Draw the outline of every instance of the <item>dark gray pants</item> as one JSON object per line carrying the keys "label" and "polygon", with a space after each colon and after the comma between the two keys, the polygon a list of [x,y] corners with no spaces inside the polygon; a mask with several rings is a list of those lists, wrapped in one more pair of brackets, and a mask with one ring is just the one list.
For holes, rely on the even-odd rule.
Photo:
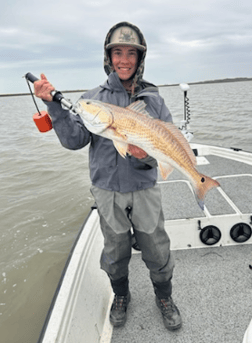
{"label": "dark gray pants", "polygon": [[128,193],[122,193],[103,190],[96,187],[92,186],[91,191],[95,199],[97,205],[100,218],[101,229],[104,237],[104,247],[101,257],[101,267],[109,276],[111,280],[118,280],[128,276],[128,267],[131,256],[131,228],[133,228],[137,242],[141,249],[142,254],[142,258],[150,272],[150,277],[153,283],[160,284],[166,284],[171,281],[174,265],[174,261],[170,252],[170,240],[164,228],[164,218],[161,203],[161,196],[159,188],[157,184],[155,187]]}

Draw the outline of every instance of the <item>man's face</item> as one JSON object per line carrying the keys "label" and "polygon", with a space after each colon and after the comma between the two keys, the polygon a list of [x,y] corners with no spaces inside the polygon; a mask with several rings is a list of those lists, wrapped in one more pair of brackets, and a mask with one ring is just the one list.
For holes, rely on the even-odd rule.
{"label": "man's face", "polygon": [[111,49],[111,58],[114,69],[118,75],[121,80],[125,81],[130,79],[134,74],[137,68],[138,64],[138,51],[136,48],[128,46],[116,46]]}

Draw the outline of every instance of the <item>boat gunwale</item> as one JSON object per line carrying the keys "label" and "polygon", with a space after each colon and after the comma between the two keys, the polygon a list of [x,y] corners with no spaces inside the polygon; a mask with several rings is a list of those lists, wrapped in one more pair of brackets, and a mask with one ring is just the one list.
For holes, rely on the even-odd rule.
{"label": "boat gunwale", "polygon": [[59,293],[60,293],[61,287],[63,283],[65,275],[67,271],[76,247],[83,232],[85,228],[86,224],[90,218],[93,212],[93,210],[97,208],[95,204],[91,206],[90,210],[83,223],[77,234],[77,235],[73,243],[69,253],[63,269],[58,283],[52,299],[51,303],[44,321],[44,323],[39,336],[37,343],[42,343],[52,315],[53,310],[57,301]]}

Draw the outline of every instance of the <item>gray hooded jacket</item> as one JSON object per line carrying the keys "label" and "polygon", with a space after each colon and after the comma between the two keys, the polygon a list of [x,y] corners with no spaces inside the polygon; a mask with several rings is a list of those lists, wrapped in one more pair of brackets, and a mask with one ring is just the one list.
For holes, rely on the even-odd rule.
{"label": "gray hooded jacket", "polygon": [[[79,149],[90,143],[89,152],[89,163],[91,180],[93,185],[103,189],[125,193],[148,188],[155,185],[157,178],[157,164],[155,160],[149,156],[144,159],[140,160],[132,156],[128,156],[124,159],[118,153],[111,140],[92,134],[86,129],[80,116],[63,109],[59,104],[53,102],[49,103],[47,101],[48,111],[52,119],[53,127],[62,145],[66,148],[74,150]],[[147,105],[146,108],[150,115],[165,121],[172,121],[170,113],[164,103],[163,98],[159,95],[157,87],[143,80],[142,77],[144,62],[145,52],[139,62],[139,67],[134,77],[134,86],[130,95],[123,86],[117,74],[109,68],[110,60],[105,49],[104,69],[109,74],[107,80],[103,85],[98,87],[83,94],[80,98],[89,99],[96,99],[106,103],[117,105],[122,107],[126,107],[131,103],[138,100],[144,100]],[[111,34],[112,28],[109,33],[106,39],[105,44]]]}

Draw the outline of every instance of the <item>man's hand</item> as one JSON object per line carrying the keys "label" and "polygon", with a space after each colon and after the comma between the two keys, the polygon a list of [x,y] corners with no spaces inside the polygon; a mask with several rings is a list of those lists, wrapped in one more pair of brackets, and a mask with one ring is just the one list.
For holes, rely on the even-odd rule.
{"label": "man's hand", "polygon": [[140,148],[137,147],[137,146],[129,144],[128,147],[128,152],[133,156],[138,159],[142,159],[147,157],[148,156],[146,152]]}
{"label": "man's hand", "polygon": [[37,97],[42,99],[43,100],[51,102],[53,99],[51,94],[50,93],[55,89],[49,82],[44,74],[41,74],[41,80],[35,81],[34,84],[34,92]]}

